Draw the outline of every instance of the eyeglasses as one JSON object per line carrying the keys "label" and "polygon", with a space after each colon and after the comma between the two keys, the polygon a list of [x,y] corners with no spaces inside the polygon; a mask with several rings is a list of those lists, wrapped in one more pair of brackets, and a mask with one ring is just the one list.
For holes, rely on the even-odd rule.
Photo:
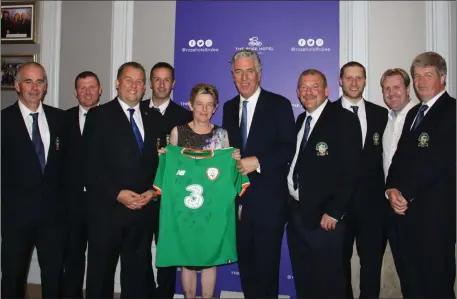
{"label": "eyeglasses", "polygon": [[311,92],[316,92],[320,90],[322,87],[320,85],[316,84],[315,85],[309,86],[303,85],[299,86],[299,90],[305,92],[308,90],[313,91]]}

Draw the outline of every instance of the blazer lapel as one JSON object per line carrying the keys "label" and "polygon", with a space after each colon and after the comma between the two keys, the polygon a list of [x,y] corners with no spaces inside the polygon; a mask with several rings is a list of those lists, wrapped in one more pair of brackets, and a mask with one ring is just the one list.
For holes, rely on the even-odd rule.
{"label": "blazer lapel", "polygon": [[261,90],[253,115],[246,144],[246,150],[253,146],[251,145],[256,143],[251,136],[262,136],[262,134],[258,134],[257,131],[261,132],[264,128],[263,127],[264,122],[263,119],[269,114],[265,111],[268,107],[268,102],[265,98],[263,89]]}
{"label": "blazer lapel", "polygon": [[[117,130],[117,134],[125,136],[126,141],[129,146],[134,147],[137,153],[141,156],[141,152],[139,149],[137,141],[135,136],[130,122],[118,101],[115,97],[115,102],[113,108],[113,121],[119,129]],[[143,117],[142,118],[143,124],[143,128],[145,128]],[[144,141],[143,146],[144,148]],[[146,132],[146,130],[143,131]],[[141,107],[140,110],[141,112]]]}
{"label": "blazer lapel", "polygon": [[57,136],[58,125],[57,120],[54,116],[45,105],[43,105],[43,109],[45,113],[47,124],[48,122],[48,127],[50,135],[50,142],[48,152],[48,156],[46,162],[45,171],[47,167],[47,166],[54,158],[56,151],[60,150],[60,139],[58,135]]}
{"label": "blazer lapel", "polygon": [[[366,133],[365,139],[363,145],[364,143],[364,145],[363,149],[367,148],[368,142],[374,134],[374,133],[372,130],[372,124],[370,120],[374,120],[376,116],[376,115],[373,114],[373,109],[372,111],[371,106],[367,105],[366,101],[367,100],[363,99],[365,105],[366,119],[367,128]],[[377,134],[382,134],[383,132],[379,133]],[[382,138],[382,135],[380,135],[380,138]]]}
{"label": "blazer lapel", "polygon": [[[320,132],[324,130],[326,125],[330,123],[332,123],[327,121],[327,120],[331,115],[331,109],[330,105],[332,105],[333,104],[329,102],[331,101],[328,101],[317,121],[314,126],[312,131],[308,138],[307,142],[305,146],[305,149],[309,147],[310,145],[311,144],[316,142],[317,141],[315,136],[320,136],[324,135]],[[321,141],[323,140],[319,140],[319,142]]]}

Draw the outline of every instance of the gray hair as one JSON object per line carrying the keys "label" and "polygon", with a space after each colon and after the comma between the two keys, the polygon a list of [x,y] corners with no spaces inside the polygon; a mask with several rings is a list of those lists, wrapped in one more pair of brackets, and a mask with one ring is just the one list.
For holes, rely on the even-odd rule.
{"label": "gray hair", "polygon": [[35,62],[28,62],[21,64],[16,73],[15,78],[15,82],[20,83],[22,79],[21,77],[23,70],[30,66],[34,66],[39,68],[43,71],[44,75],[44,81],[46,85],[47,83],[47,75],[46,71],[43,66],[39,63]]}
{"label": "gray hair", "polygon": [[257,52],[254,51],[249,49],[243,49],[238,51],[232,56],[231,63],[231,68],[233,72],[234,70],[234,65],[236,60],[243,57],[249,58],[253,58],[254,60],[255,67],[257,72],[260,73],[262,69],[262,66],[260,58]]}
{"label": "gray hair", "polygon": [[410,71],[412,77],[414,78],[414,71],[416,67],[422,67],[420,68],[431,67],[435,67],[436,71],[440,78],[441,77],[447,75],[447,68],[445,59],[439,54],[435,52],[425,52],[420,54],[413,60]]}

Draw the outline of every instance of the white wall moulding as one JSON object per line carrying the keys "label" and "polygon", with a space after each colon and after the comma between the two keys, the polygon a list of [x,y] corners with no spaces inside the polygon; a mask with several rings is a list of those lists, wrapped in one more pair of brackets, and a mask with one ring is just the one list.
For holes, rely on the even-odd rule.
{"label": "white wall moulding", "polygon": [[[339,15],[340,19],[340,66],[350,61],[356,61],[368,68],[369,54],[369,40],[368,36],[369,28],[368,22],[369,14],[369,1],[340,1],[339,4],[340,11]],[[364,96],[368,94],[368,87],[365,87]],[[341,89],[340,91],[340,97],[341,95]]]}
{"label": "white wall moulding", "polygon": [[62,1],[41,1],[40,14],[41,25],[39,29],[40,41],[40,62],[47,72],[48,88],[46,98],[46,103],[55,107],[59,107],[59,86],[60,64],[61,31],[61,25]]}
{"label": "white wall moulding", "polygon": [[122,1],[113,1],[112,12],[111,51],[111,61],[112,59],[111,68],[111,94],[110,99],[113,99],[117,94],[115,86],[115,82],[117,74],[117,69],[124,63],[132,60],[133,45],[134,7],[134,1],[120,0]]}
{"label": "white wall moulding", "polygon": [[453,69],[453,61],[455,58],[453,54],[451,58],[451,16],[452,12],[451,1],[426,1],[426,43],[427,51],[433,51],[439,53],[446,60],[448,68],[447,81],[448,83],[447,87],[448,91],[451,95],[456,96],[455,86],[449,83],[456,79],[454,79],[456,70]]}

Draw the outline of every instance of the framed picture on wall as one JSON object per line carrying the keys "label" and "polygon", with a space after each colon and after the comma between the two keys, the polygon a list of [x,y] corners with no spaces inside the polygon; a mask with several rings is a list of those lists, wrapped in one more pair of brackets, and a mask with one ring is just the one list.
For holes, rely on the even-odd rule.
{"label": "framed picture on wall", "polygon": [[33,61],[37,62],[37,54],[1,54],[1,73],[2,77],[1,82],[1,89],[14,89],[14,81],[17,71],[21,64]]}
{"label": "framed picture on wall", "polygon": [[37,35],[36,6],[35,2],[26,4],[10,3],[2,3],[1,8],[2,15],[1,24],[1,43],[36,43]]}

